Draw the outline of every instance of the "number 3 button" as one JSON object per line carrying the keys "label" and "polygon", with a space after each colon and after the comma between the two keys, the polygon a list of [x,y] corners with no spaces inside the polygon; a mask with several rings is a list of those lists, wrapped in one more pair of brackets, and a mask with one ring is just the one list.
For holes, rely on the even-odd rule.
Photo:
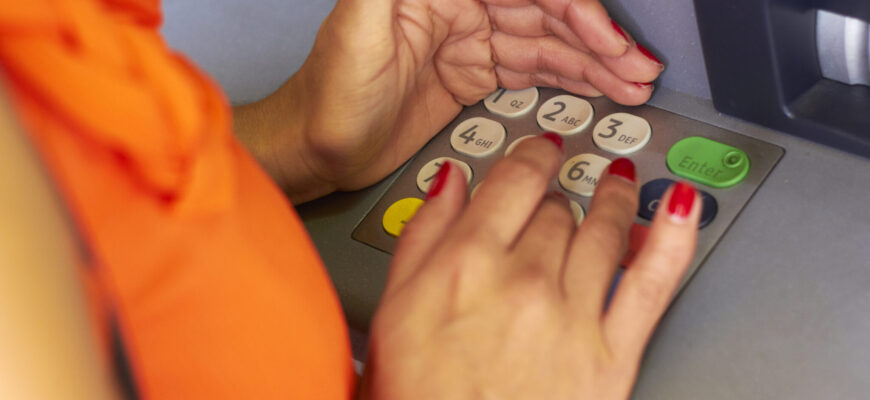
{"label": "number 3 button", "polygon": [[610,160],[590,153],[584,153],[571,158],[564,164],[559,174],[559,181],[562,187],[566,190],[581,196],[592,197],[601,175],[610,164]]}
{"label": "number 3 button", "polygon": [[641,149],[649,142],[651,135],[651,128],[649,124],[645,119],[626,113],[616,113],[607,116],[597,123],[593,131],[593,141],[600,148],[611,153],[623,155],[632,153]]}
{"label": "number 3 button", "polygon": [[564,135],[569,135],[577,133],[586,128],[590,123],[594,114],[592,106],[588,101],[569,95],[560,95],[550,99],[539,108],[537,116],[537,121],[540,127],[546,131],[552,131]]}
{"label": "number 3 button", "polygon": [[500,123],[486,118],[478,117],[474,117],[462,122],[453,130],[450,142],[454,150],[462,154],[474,157],[485,157],[495,152],[503,143],[506,137],[506,132],[504,127]]}

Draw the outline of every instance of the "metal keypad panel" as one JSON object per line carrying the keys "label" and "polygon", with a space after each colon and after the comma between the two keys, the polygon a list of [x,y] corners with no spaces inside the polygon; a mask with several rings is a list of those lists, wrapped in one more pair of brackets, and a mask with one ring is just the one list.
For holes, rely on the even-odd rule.
{"label": "metal keypad panel", "polygon": [[[618,157],[627,157],[636,164],[639,183],[649,188],[665,180],[690,180],[705,196],[705,203],[714,202],[717,208],[714,215],[700,228],[697,253],[681,286],[692,276],[785,152],[780,147],[647,105],[623,106],[604,98],[583,98],[558,89],[538,88],[538,96],[528,92],[515,91],[516,98],[523,99],[522,112],[511,113],[503,104],[500,109],[493,108],[492,100],[504,94],[501,89],[486,99],[492,112],[482,102],[466,108],[422,149],[358,225],[352,235],[354,239],[391,254],[398,240],[385,229],[385,214],[391,205],[405,198],[425,199],[424,188],[419,184],[433,172],[434,160],[448,157],[461,161],[470,167],[469,193],[483,180],[492,166],[517,139],[546,132],[561,120],[575,125],[578,129],[561,128],[566,155],[560,176],[554,177],[550,187],[565,193],[572,202],[587,210],[590,202],[589,176],[583,182],[570,180],[581,176],[578,165],[591,161],[596,171]],[[692,137],[704,138],[688,140],[714,144],[714,149],[738,149],[748,160],[750,167],[736,184],[729,182],[727,187],[712,187],[710,181],[694,180],[682,170],[678,176],[668,166],[669,151],[680,141]],[[499,123],[504,129],[505,138],[501,139],[501,129],[477,142],[485,145],[490,141],[499,146],[476,150],[470,147],[477,136],[469,128],[484,121],[490,132]],[[648,227],[650,211],[659,203],[647,195],[640,198],[650,204],[642,204],[635,223]],[[687,158],[684,140],[669,156]],[[699,154],[685,162],[703,159],[716,160],[719,154]],[[720,162],[726,170],[735,158],[731,153]],[[617,133],[634,132],[620,142]],[[392,227],[411,216],[399,216],[400,221],[391,221]],[[576,110],[574,117],[564,117],[571,109]],[[554,113],[561,108],[566,110],[564,114]],[[535,103],[531,107],[526,99]],[[586,108],[586,101],[592,110]]]}

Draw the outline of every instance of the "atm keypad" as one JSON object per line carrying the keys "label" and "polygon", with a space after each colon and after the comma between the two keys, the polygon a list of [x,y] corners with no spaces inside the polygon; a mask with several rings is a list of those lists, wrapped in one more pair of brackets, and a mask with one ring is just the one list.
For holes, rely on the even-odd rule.
{"label": "atm keypad", "polygon": [[354,230],[353,238],[387,252],[392,252],[402,225],[411,217],[428,190],[432,179],[443,161],[448,159],[465,171],[472,197],[494,162],[510,153],[519,142],[548,131],[562,135],[566,158],[551,187],[568,195],[575,221],[580,224],[600,178],[613,159],[626,156],[635,163],[641,187],[638,215],[630,237],[628,261],[640,247],[660,198],[672,183],[681,179],[689,180],[698,188],[703,200],[703,211],[699,229],[698,253],[687,277],[693,273],[718,241],[783,154],[782,149],[774,145],[647,105],[631,107],[619,105],[605,98],[586,98],[550,88],[531,88],[517,91],[498,89],[478,104],[468,107],[426,145]]}

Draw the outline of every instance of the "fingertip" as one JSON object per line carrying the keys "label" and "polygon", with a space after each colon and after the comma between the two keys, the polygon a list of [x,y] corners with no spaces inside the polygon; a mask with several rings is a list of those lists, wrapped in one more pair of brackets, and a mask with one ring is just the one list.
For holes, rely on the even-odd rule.
{"label": "fingertip", "polygon": [[669,191],[665,209],[663,210],[667,215],[669,221],[674,224],[680,225],[694,222],[693,227],[697,225],[697,220],[700,216],[700,210],[702,206],[702,201],[699,192],[689,182],[681,181],[672,185]]}

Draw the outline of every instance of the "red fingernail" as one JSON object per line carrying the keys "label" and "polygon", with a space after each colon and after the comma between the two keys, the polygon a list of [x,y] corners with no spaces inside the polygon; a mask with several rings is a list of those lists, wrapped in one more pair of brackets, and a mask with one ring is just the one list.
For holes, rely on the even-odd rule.
{"label": "red fingernail", "polygon": [[692,209],[696,196],[696,189],[691,185],[684,182],[680,182],[675,185],[668,204],[668,211],[670,215],[680,219],[684,219],[688,217]]}
{"label": "red fingernail", "polygon": [[613,28],[624,40],[626,44],[628,44],[630,40],[625,32],[616,22],[611,19],[611,24]]}
{"label": "red fingernail", "polygon": [[646,89],[654,85],[651,83],[647,83],[633,82],[635,83],[633,84],[642,89]]}
{"label": "red fingernail", "polygon": [[440,168],[434,178],[426,197],[427,200],[436,197],[442,190],[445,184],[451,168],[451,163],[446,161],[445,161]]}
{"label": "red fingernail", "polygon": [[608,171],[609,174],[619,176],[628,180],[632,182],[636,182],[636,171],[635,166],[632,161],[627,158],[620,158],[613,161],[610,165]]}
{"label": "red fingernail", "polygon": [[639,51],[644,55],[651,60],[655,62],[663,67],[664,65],[655,55],[639,43],[636,44],[636,45]]}
{"label": "red fingernail", "polygon": [[563,149],[563,140],[561,136],[555,133],[551,132],[547,132],[543,134],[542,133],[542,137],[554,143],[560,150]]}

